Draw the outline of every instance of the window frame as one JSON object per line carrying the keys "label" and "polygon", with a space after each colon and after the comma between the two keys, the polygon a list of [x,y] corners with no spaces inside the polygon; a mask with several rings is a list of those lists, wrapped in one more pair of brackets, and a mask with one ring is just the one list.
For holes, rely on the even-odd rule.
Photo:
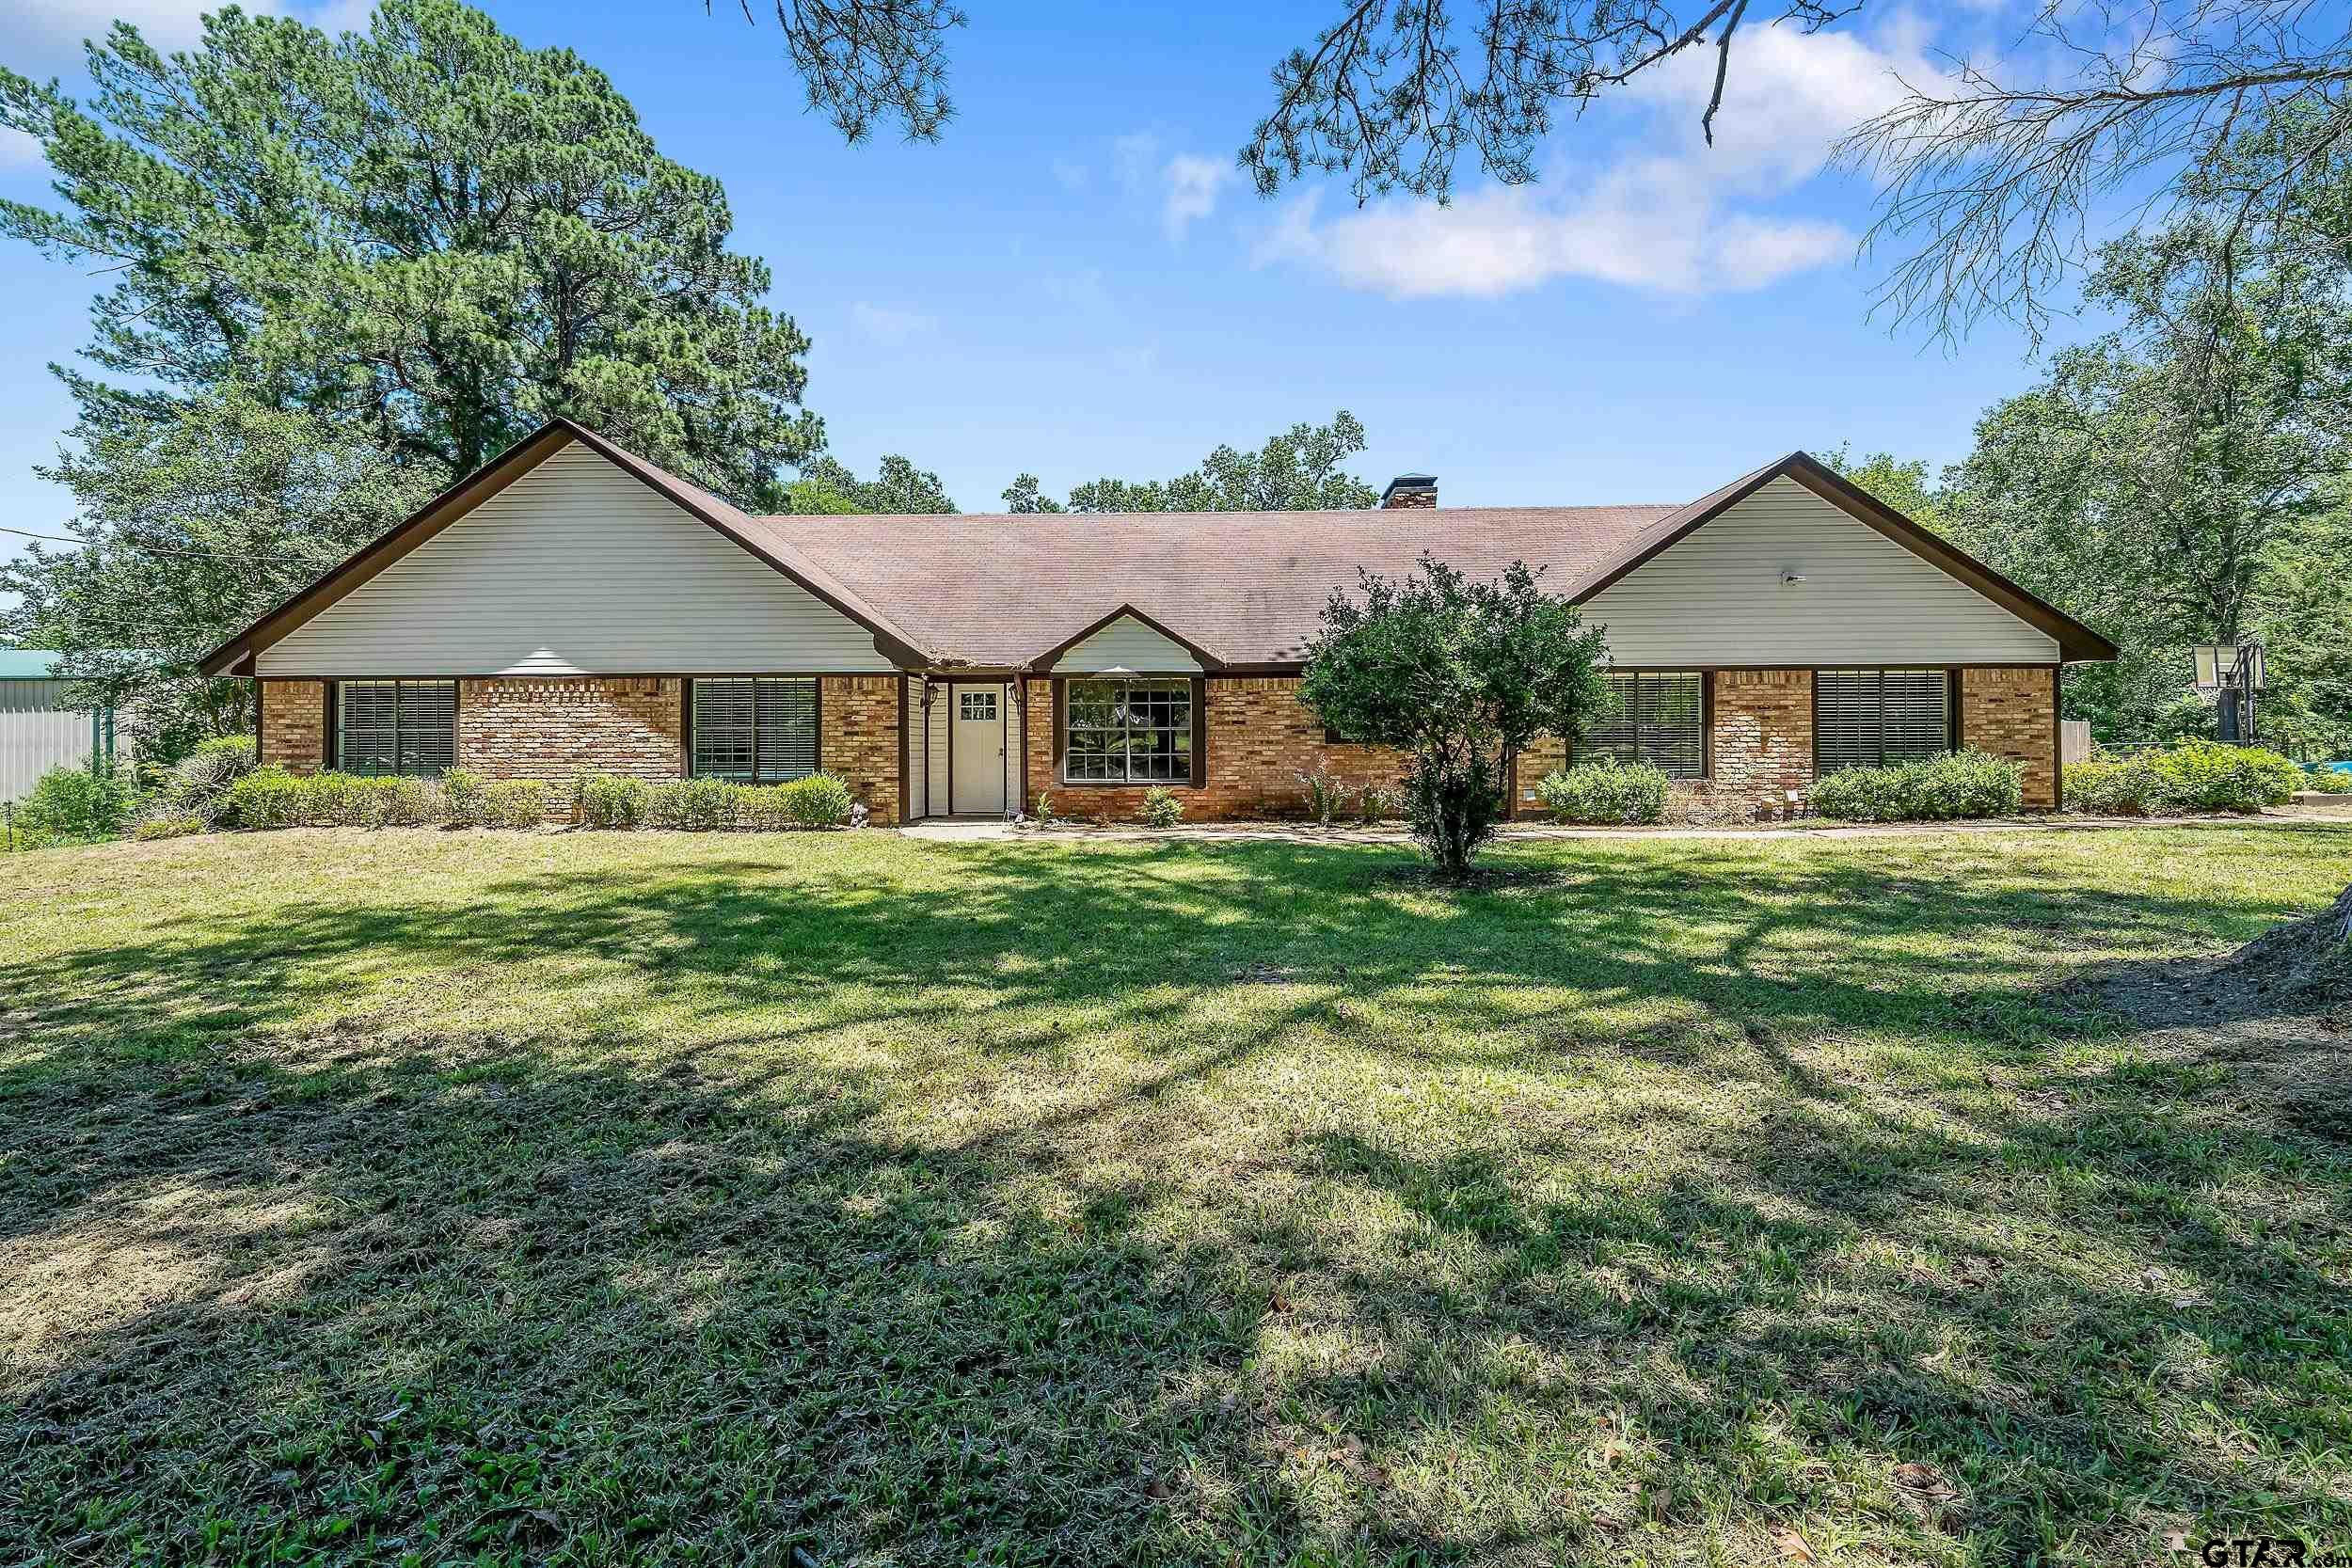
{"label": "window frame", "polygon": [[[1711,779],[1713,755],[1712,736],[1715,704],[1713,686],[1714,670],[1710,667],[1610,668],[1601,672],[1604,680],[1627,679],[1634,683],[1634,707],[1627,725],[1633,731],[1631,760],[1658,766],[1677,783],[1706,782]],[[1699,743],[1695,772],[1679,773],[1642,752],[1642,728],[1639,706],[1642,682],[1691,678],[1696,681],[1698,705],[1697,724]],[[1586,759],[1584,735],[1565,737],[1567,762],[1571,768]],[[1629,760],[1613,750],[1597,753],[1610,756],[1621,762]]]}
{"label": "window frame", "polygon": [[[1132,674],[1056,676],[1053,688],[1053,787],[1134,789],[1202,787],[1206,777],[1207,730],[1205,676],[1198,674],[1136,673]],[[1181,686],[1186,690],[1189,708],[1188,773],[1171,778],[1138,778],[1132,775],[1110,780],[1071,777],[1071,688],[1090,685],[1138,686]]]}
{"label": "window frame", "polygon": [[[1876,760],[1841,764],[1834,772],[1855,767],[1883,768],[1889,766],[1885,745],[1885,675],[1937,675],[1943,679],[1946,720],[1941,752],[1953,752],[1962,749],[1961,667],[1931,664],[1874,666],[1841,665],[1813,668],[1808,673],[1811,690],[1812,768],[1815,781],[1827,776],[1822,766],[1822,735],[1821,705],[1823,675],[1865,675],[1876,677],[1879,707]],[[1907,756],[1896,759],[1897,763],[1921,759]]]}
{"label": "window frame", "polygon": [[[682,684],[682,748],[685,778],[709,777],[763,787],[792,782],[823,771],[823,679],[821,675],[775,672],[687,677]],[[739,776],[733,770],[705,769],[697,765],[698,685],[747,682],[753,687],[750,759],[752,763],[747,776]],[[759,699],[762,683],[805,683],[809,689],[810,765],[808,771],[772,779],[760,778],[760,745]]]}
{"label": "window frame", "polygon": [[[326,705],[329,734],[326,739],[325,767],[353,777],[413,777],[437,780],[458,766],[458,735],[461,691],[456,677],[358,677],[338,679],[330,683]],[[350,692],[356,688],[389,688],[392,695],[391,749],[393,766],[389,769],[358,770],[347,765],[347,752],[354,726],[349,722],[346,709]],[[427,770],[407,766],[409,726],[405,721],[404,692],[406,689],[443,688],[448,693],[448,760]],[[359,733],[381,733],[382,725],[358,726]],[[412,733],[429,733],[421,722]]]}

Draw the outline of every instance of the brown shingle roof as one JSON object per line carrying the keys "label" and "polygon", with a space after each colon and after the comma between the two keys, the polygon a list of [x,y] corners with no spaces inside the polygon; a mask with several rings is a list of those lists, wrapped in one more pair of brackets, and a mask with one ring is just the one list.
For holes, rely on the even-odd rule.
{"label": "brown shingle roof", "polygon": [[1395,578],[1411,572],[1424,551],[1476,578],[1494,578],[1516,560],[1542,569],[1549,591],[1581,598],[1598,590],[1772,477],[1784,472],[2058,638],[2065,659],[2117,657],[2114,644],[1798,452],[1686,504],[1255,513],[755,517],[570,421],[555,419],[215,649],[200,664],[206,674],[252,673],[254,655],[571,440],[581,442],[873,632],[878,649],[905,667],[1025,668],[1127,607],[1223,667],[1294,666],[1302,659],[1332,592],[1355,589],[1359,569]]}
{"label": "brown shingle roof", "polygon": [[1355,588],[1359,567],[1391,577],[1409,573],[1424,550],[1475,577],[1495,577],[1515,559],[1548,567],[1546,587],[1567,592],[1684,510],[1664,504],[1603,507],[1414,509],[1268,513],[759,517],[748,520],[751,536],[812,561],[946,661],[988,668],[1022,666],[1127,604],[1229,665],[1283,664],[1300,660],[1332,590]]}

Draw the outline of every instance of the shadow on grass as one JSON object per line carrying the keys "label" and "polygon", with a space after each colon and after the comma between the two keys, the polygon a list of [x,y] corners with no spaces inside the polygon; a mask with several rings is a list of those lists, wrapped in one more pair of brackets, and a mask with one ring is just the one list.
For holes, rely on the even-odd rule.
{"label": "shadow on grass", "polygon": [[[2279,911],[1839,857],[1566,855],[1556,883],[1438,898],[1390,886],[1386,852],[1250,845],[1041,854],[1027,847],[933,849],[856,883],[756,858],[512,875],[448,900],[310,902],[193,931],[163,911],[139,937],[9,977],[24,1035],[0,1084],[0,1242],[21,1274],[0,1295],[17,1347],[0,1420],[0,1557],[559,1560],[876,1561],[1241,1560],[1264,1563],[1760,1555],[1780,1520],[1910,1561],[2137,1560],[2159,1527],[2213,1519],[2332,1540],[2352,1535],[2332,1466],[2352,1415],[2326,1363],[2352,1351],[2328,1270],[2346,1254],[2347,1150],[2198,1061],[2111,1061],[2043,994],[2063,952],[2138,952],[2194,929],[2227,947]],[[541,1026],[471,1029],[443,997],[414,1021],[373,981],[389,957],[484,999],[535,986]]]}

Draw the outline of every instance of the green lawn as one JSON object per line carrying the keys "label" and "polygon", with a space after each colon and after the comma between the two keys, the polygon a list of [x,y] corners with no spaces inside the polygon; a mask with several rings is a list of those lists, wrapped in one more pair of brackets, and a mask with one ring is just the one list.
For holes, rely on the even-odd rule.
{"label": "green lawn", "polygon": [[1972,1563],[2165,1561],[2166,1532],[2295,1535],[2352,1550],[2352,1031],[2333,1014],[2144,1034],[2058,991],[2102,965],[2221,953],[2352,881],[2350,825],[1886,838],[1521,842],[1495,858],[1524,877],[1459,895],[1399,878],[1401,849],[1291,844],[916,843],[882,833],[771,836],[303,832],[98,846],[0,860],[0,1562],[259,1561],[847,1562],[1779,1562]]}

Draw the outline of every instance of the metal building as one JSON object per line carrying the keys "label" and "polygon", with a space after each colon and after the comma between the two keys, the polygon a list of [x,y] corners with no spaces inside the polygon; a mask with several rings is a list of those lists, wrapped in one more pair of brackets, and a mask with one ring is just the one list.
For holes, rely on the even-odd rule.
{"label": "metal building", "polygon": [[0,649],[0,800],[23,799],[41,774],[57,766],[88,766],[94,757],[115,756],[115,717],[112,709],[70,706],[67,694],[71,683],[55,675],[58,655],[47,651]]}

